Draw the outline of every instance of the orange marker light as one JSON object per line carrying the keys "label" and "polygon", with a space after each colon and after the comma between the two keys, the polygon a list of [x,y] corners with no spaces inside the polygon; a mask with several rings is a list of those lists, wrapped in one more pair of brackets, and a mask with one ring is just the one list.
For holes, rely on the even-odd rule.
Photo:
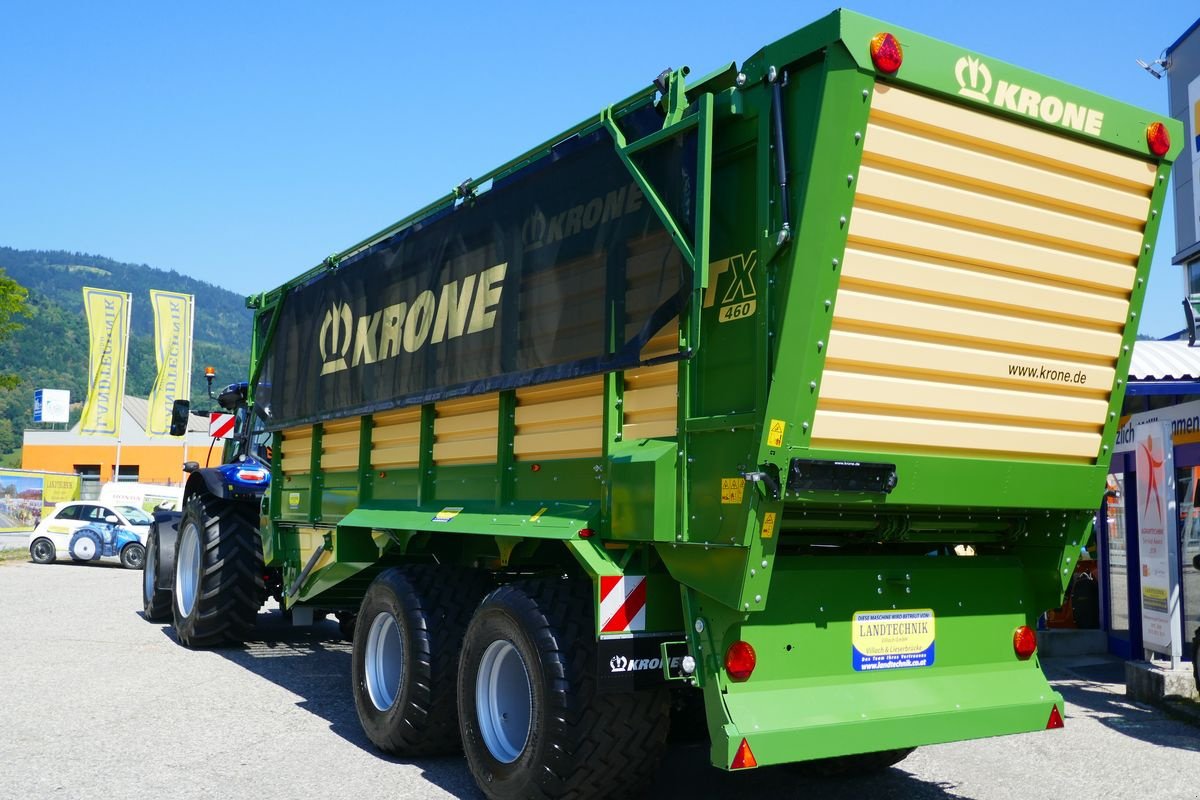
{"label": "orange marker light", "polygon": [[895,74],[903,63],[903,50],[898,40],[890,33],[877,33],[870,41],[870,54],[875,67],[881,72],[888,74]]}
{"label": "orange marker light", "polygon": [[1169,133],[1164,123],[1155,121],[1147,127],[1146,134],[1147,143],[1151,153],[1158,157],[1162,157],[1169,151],[1171,144]]}

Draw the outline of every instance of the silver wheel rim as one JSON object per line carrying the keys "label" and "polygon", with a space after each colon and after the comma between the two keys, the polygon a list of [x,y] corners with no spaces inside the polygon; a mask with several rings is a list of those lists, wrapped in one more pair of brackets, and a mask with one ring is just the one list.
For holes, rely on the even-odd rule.
{"label": "silver wheel rim", "polygon": [[125,562],[132,568],[136,569],[140,567],[144,569],[145,555],[144,547],[137,544],[131,544],[126,546],[125,554]]}
{"label": "silver wheel rim", "polygon": [[38,540],[33,547],[33,557],[37,560],[41,560],[48,561],[50,558],[50,547],[49,542],[42,540]]}
{"label": "silver wheel rim", "polygon": [[502,763],[513,763],[524,749],[529,737],[532,713],[532,690],[527,668],[521,654],[509,640],[498,640],[489,645],[483,654],[476,680],[475,694],[476,708],[481,736],[492,756]]}
{"label": "silver wheel rim", "polygon": [[[143,566],[143,583],[144,599],[148,601],[152,600],[157,587],[157,574],[156,564],[157,558],[153,559],[146,558],[146,562]],[[148,549],[147,550],[147,556],[149,556]]]}
{"label": "silver wheel rim", "polygon": [[194,522],[190,522],[184,527],[179,543],[179,548],[176,561],[175,590],[177,604],[183,617],[191,616],[195,603],[200,579],[200,572],[202,557],[199,533]]}
{"label": "silver wheel rim", "polygon": [[394,615],[384,610],[375,616],[367,636],[364,661],[367,692],[372,703],[378,711],[386,711],[392,707],[400,693],[404,667],[404,653],[399,624]]}
{"label": "silver wheel rim", "polygon": [[92,560],[96,552],[96,546],[94,541],[90,537],[84,536],[76,540],[74,546],[74,552],[77,557],[83,560]]}

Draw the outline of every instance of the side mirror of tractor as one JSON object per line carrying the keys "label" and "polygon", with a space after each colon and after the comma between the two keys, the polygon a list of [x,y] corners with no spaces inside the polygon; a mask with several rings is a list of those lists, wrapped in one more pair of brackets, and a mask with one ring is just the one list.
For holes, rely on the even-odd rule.
{"label": "side mirror of tractor", "polygon": [[188,426],[190,406],[190,401],[183,399],[178,399],[173,402],[171,421],[169,432],[170,436],[182,436],[186,433]]}
{"label": "side mirror of tractor", "polygon": [[199,470],[198,462],[189,460],[184,463],[182,468],[185,473],[191,473],[195,472]]}

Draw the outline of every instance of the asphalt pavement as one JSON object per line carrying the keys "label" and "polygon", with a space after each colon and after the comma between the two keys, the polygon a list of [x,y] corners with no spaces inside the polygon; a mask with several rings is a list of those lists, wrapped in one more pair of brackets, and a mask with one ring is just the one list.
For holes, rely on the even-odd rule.
{"label": "asphalt pavement", "polygon": [[[277,611],[260,614],[259,641],[222,650],[190,651],[178,646],[169,627],[141,618],[140,573],[111,564],[0,562],[0,778],[0,798],[254,798],[258,800],[326,797],[480,798],[461,757],[401,761],[376,752],[360,730],[349,688],[350,650],[331,621],[306,629],[286,628]],[[647,796],[658,798],[745,798],[859,800],[970,798],[980,800],[1200,797],[1200,728],[1124,699],[1120,663],[1108,658],[1086,657],[1047,663],[1047,671],[1067,701],[1065,730],[925,747],[884,773],[829,780],[805,777],[786,767],[730,774],[709,768],[705,745],[673,743]]]}

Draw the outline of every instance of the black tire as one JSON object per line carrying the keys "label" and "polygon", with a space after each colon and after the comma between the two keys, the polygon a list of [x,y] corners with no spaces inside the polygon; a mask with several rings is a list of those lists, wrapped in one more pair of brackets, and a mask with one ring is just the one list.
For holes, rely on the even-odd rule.
{"label": "black tire", "polygon": [[1071,587],[1070,593],[1073,621],[1078,629],[1098,629],[1100,624],[1099,599],[1099,591],[1097,582],[1090,574],[1081,572],[1074,576]]}
{"label": "black tire", "polygon": [[95,561],[102,557],[103,545],[100,535],[96,532],[86,527],[78,530],[73,534],[68,546],[68,551],[72,559],[78,562],[86,562]]}
{"label": "black tire", "polygon": [[128,569],[140,570],[144,568],[146,561],[146,549],[142,544],[134,542],[123,547],[120,553],[120,559],[122,566]]}
{"label": "black tire", "polygon": [[[665,686],[652,691],[601,694],[597,691],[592,591],[587,581],[557,580],[511,584],[492,591],[477,609],[464,638],[458,679],[459,714],[463,745],[473,777],[483,793],[492,799],[618,797],[636,792],[647,783],[661,756],[669,728],[669,695]],[[499,677],[494,685],[524,687],[512,695],[511,708],[504,708],[503,697],[492,713],[479,713],[476,690],[489,686],[487,679],[476,687],[481,670]],[[510,681],[510,667],[523,666],[526,682]],[[499,758],[488,743],[497,741],[496,728],[503,729]],[[513,746],[505,752],[503,742]]]}
{"label": "black tire", "polygon": [[355,613],[341,612],[337,612],[335,616],[338,623],[340,633],[345,640],[353,642],[356,629],[356,621],[357,617]]}
{"label": "black tire", "polygon": [[32,561],[39,564],[47,564],[54,563],[57,557],[56,549],[52,541],[44,537],[40,537],[30,544],[30,556]]}
{"label": "black tire", "polygon": [[144,616],[147,621],[158,622],[170,620],[172,611],[171,589],[161,587],[161,564],[159,544],[159,534],[156,526],[152,526],[147,538],[143,580],[142,587]]}
{"label": "black tire", "polygon": [[907,758],[916,748],[897,749],[829,758],[796,763],[792,765],[807,775],[823,777],[836,777],[854,774],[867,774],[881,771],[891,767]]}
{"label": "black tire", "polygon": [[461,747],[458,731],[456,681],[458,658],[464,633],[474,607],[489,587],[479,572],[448,567],[415,565],[383,571],[370,585],[353,624],[352,689],[359,720],[370,741],[386,753],[409,757],[456,753]]}
{"label": "black tire", "polygon": [[1194,631],[1192,647],[1192,664],[1194,681],[1199,692],[1200,690],[1200,628]]}
{"label": "black tire", "polygon": [[250,503],[222,500],[207,494],[196,494],[188,500],[180,523],[175,556],[172,608],[175,631],[180,643],[192,648],[242,642],[253,630],[263,594],[263,559],[257,509]]}

